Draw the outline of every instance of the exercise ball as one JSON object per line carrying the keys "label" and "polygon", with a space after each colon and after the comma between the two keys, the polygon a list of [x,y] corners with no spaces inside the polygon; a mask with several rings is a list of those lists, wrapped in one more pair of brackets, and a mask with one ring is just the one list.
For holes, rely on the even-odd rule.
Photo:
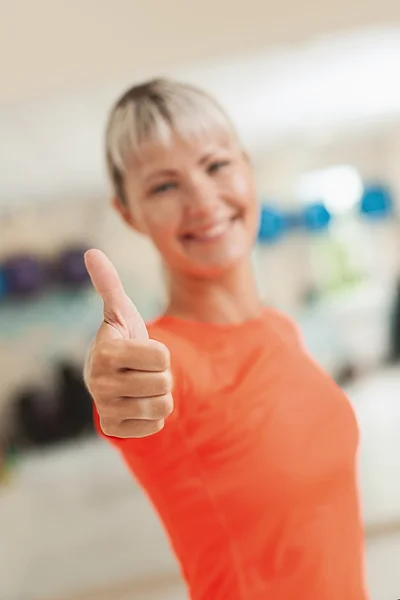
{"label": "exercise ball", "polygon": [[62,284],[72,288],[76,288],[86,284],[90,280],[84,261],[84,255],[87,249],[88,248],[76,247],[71,247],[63,250],[60,254],[58,260],[58,269],[57,269],[59,278]]}
{"label": "exercise ball", "polygon": [[22,297],[34,295],[42,290],[46,282],[46,269],[44,264],[36,257],[27,254],[11,257],[3,264],[3,273],[7,292],[12,295]]}
{"label": "exercise ball", "polygon": [[0,267],[0,301],[2,301],[7,295],[7,286],[6,275],[3,267]]}

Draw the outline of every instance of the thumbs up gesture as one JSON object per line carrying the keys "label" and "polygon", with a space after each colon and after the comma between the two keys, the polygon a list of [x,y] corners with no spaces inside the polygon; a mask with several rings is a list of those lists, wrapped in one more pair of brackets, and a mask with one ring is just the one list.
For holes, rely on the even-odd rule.
{"label": "thumbs up gesture", "polygon": [[99,415],[101,428],[106,435],[121,438],[137,438],[155,434],[163,428],[165,419],[172,412],[173,402],[171,393],[172,385],[169,351],[162,343],[149,339],[145,324],[134,304],[126,294],[115,267],[100,250],[88,250],[85,256],[86,266],[94,287],[102,299],[104,306],[104,320],[100,327],[85,366],[85,382],[94,400]]}

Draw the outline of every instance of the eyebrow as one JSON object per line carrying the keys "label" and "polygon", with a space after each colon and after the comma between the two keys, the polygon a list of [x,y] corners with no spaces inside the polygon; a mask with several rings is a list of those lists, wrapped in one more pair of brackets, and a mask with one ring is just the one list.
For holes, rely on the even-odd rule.
{"label": "eyebrow", "polygon": [[204,155],[200,158],[199,163],[200,165],[204,165],[206,163],[214,156],[215,156],[216,152],[208,152],[208,153]]}
{"label": "eyebrow", "polygon": [[159,177],[171,177],[176,175],[177,171],[172,169],[162,169],[160,170],[154,171],[148,174],[144,179],[145,183],[150,183],[153,179],[157,179]]}
{"label": "eyebrow", "polygon": [[[162,169],[151,172],[144,179],[144,183],[151,183],[152,180],[161,177],[174,177],[177,173],[177,169]],[[209,152],[202,156],[198,162],[198,164],[202,166],[215,156],[217,152],[216,151],[212,152]]]}

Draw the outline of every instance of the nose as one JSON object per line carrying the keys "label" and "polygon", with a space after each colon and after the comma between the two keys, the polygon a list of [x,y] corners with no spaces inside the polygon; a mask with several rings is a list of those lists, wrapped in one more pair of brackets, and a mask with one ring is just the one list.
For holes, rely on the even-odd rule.
{"label": "nose", "polygon": [[213,212],[219,201],[218,191],[213,180],[206,176],[200,175],[190,179],[187,186],[187,192],[185,195],[185,206],[186,210],[192,217],[195,216],[199,217],[206,216]]}

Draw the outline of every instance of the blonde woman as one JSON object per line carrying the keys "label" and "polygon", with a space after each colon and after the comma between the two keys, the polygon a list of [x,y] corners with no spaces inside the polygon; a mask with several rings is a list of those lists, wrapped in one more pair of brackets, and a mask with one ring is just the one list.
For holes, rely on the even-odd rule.
{"label": "blonde woman", "polygon": [[107,130],[107,161],[114,192],[113,207],[131,228],[150,237],[160,254],[168,274],[169,302],[163,315],[146,326],[124,290],[112,263],[97,249],[87,252],[86,263],[94,285],[104,302],[104,318],[85,369],[85,378],[96,405],[95,417],[100,433],[119,449],[129,469],[147,493],[166,530],[182,570],[192,600],[366,600],[363,573],[363,539],[356,477],[357,425],[348,400],[331,379],[307,355],[289,318],[261,304],[251,265],[251,253],[258,226],[258,211],[252,168],[229,119],[217,103],[201,90],[171,80],[154,80],[132,88],[112,108]]}

